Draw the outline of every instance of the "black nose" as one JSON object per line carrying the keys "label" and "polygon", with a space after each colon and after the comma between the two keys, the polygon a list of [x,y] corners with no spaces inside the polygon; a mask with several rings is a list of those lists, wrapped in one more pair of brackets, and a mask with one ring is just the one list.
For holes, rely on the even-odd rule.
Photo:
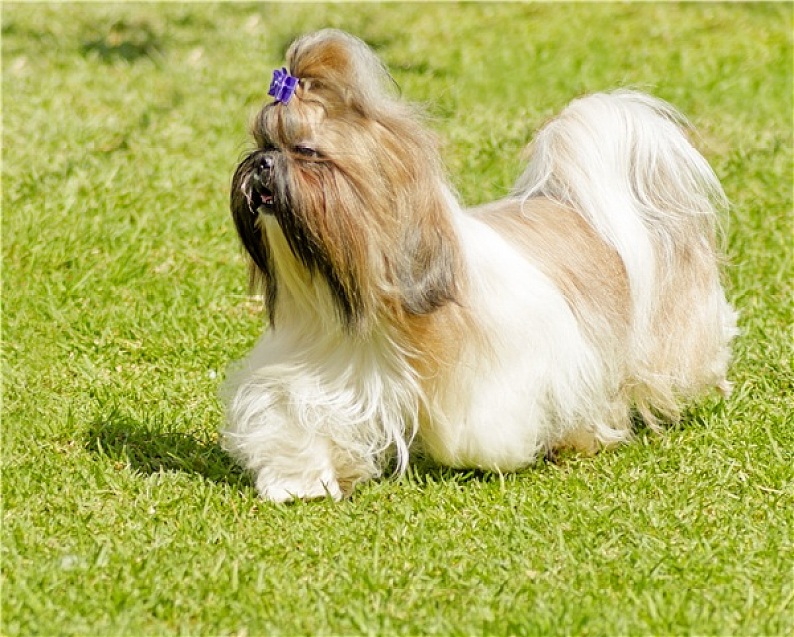
{"label": "black nose", "polygon": [[257,159],[255,164],[252,184],[255,190],[261,194],[269,190],[274,162],[272,156],[263,154]]}
{"label": "black nose", "polygon": [[272,170],[273,164],[273,159],[271,155],[267,154],[260,156],[258,164],[258,170],[260,173]]}

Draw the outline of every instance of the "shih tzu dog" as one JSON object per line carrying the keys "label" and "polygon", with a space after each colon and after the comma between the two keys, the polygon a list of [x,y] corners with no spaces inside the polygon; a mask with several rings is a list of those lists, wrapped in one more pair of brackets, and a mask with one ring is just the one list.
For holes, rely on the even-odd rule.
{"label": "shih tzu dog", "polygon": [[644,94],[625,91],[578,98],[538,133],[530,148],[528,163],[509,197],[465,211],[446,179],[436,142],[415,108],[397,98],[390,75],[374,53],[359,39],[337,30],[325,30],[296,39],[287,53],[288,67],[274,72],[270,96],[251,127],[257,147],[240,163],[232,182],[231,209],[239,236],[250,258],[253,281],[263,295],[270,324],[250,355],[231,372],[226,387],[229,414],[223,444],[254,476],[259,494],[272,501],[346,496],[359,482],[381,475],[387,466],[402,472],[415,445],[444,465],[506,472],[528,467],[539,455],[563,446],[590,452],[630,439],[634,414],[651,426],[678,418],[681,404],[714,387],[727,394],[726,372],[736,320],[719,283],[715,215],[725,198],[712,168],[684,137],[682,117],[668,104]]}

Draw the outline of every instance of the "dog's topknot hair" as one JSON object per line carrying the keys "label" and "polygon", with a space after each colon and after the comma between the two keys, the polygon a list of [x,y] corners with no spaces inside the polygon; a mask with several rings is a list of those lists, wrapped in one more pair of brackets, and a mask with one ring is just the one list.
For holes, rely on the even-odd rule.
{"label": "dog's topknot hair", "polygon": [[347,33],[334,29],[325,29],[301,37],[292,44],[287,53],[287,61],[291,74],[299,78],[303,89],[315,91],[332,91],[341,95],[346,103],[360,109],[367,116],[406,105],[399,100],[399,88],[385,66],[364,41]]}

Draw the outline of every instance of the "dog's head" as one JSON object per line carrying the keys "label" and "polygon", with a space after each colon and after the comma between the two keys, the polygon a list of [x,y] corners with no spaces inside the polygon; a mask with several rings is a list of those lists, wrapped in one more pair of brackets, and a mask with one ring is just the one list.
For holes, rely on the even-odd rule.
{"label": "dog's head", "polygon": [[288,71],[277,71],[270,89],[276,100],[264,106],[253,122],[252,133],[257,146],[239,165],[232,182],[231,209],[240,238],[251,259],[255,276],[263,282],[271,322],[275,321],[281,294],[312,296],[291,287],[324,284],[341,325],[352,332],[366,329],[385,314],[418,315],[430,313],[455,297],[458,252],[448,207],[448,197],[434,137],[424,129],[415,109],[396,98],[394,83],[380,61],[362,41],[340,31],[325,30],[296,39],[287,52]]}

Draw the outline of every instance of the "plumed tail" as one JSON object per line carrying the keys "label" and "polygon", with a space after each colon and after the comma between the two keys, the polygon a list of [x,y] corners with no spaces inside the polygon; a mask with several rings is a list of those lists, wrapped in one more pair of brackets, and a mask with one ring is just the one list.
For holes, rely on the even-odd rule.
{"label": "plumed tail", "polygon": [[[633,305],[632,335],[632,375],[641,395],[636,402],[651,421],[653,410],[675,417],[675,395],[697,393],[707,385],[724,386],[728,343],[735,332],[735,315],[725,301],[717,272],[716,243],[717,211],[727,203],[718,179],[703,156],[691,145],[684,132],[686,121],[674,108],[662,101],[634,91],[620,91],[608,94],[594,94],[575,101],[541,130],[531,145],[528,165],[516,184],[514,194],[520,198],[545,197],[576,210],[622,258],[630,286]],[[702,339],[701,344],[692,345],[694,339]]]}
{"label": "plumed tail", "polygon": [[[617,250],[626,266],[636,303],[642,305],[641,287],[646,287],[650,270],[655,267],[648,257],[657,251],[656,258],[669,257],[670,244],[680,237],[691,237],[692,233],[713,246],[715,239],[716,211],[727,203],[722,188],[708,163],[687,139],[682,129],[687,122],[671,105],[639,92],[619,91],[608,94],[594,94],[575,101],[540,131],[531,146],[529,163],[515,186],[515,194],[522,197],[543,196],[568,206],[579,212],[605,240]],[[661,251],[651,249],[651,241],[661,242]]]}
{"label": "plumed tail", "polygon": [[622,186],[631,190],[627,193],[641,214],[647,214],[650,220],[661,218],[670,219],[712,214],[714,204],[725,204],[725,197],[718,179],[707,162],[689,142],[681,129],[690,127],[685,118],[666,102],[639,92],[621,90],[606,94],[595,94],[573,101],[563,112],[540,131],[533,142],[530,162],[516,185],[516,190],[529,196],[540,193],[560,198],[586,213],[591,207],[594,181],[599,179],[603,187]]}

